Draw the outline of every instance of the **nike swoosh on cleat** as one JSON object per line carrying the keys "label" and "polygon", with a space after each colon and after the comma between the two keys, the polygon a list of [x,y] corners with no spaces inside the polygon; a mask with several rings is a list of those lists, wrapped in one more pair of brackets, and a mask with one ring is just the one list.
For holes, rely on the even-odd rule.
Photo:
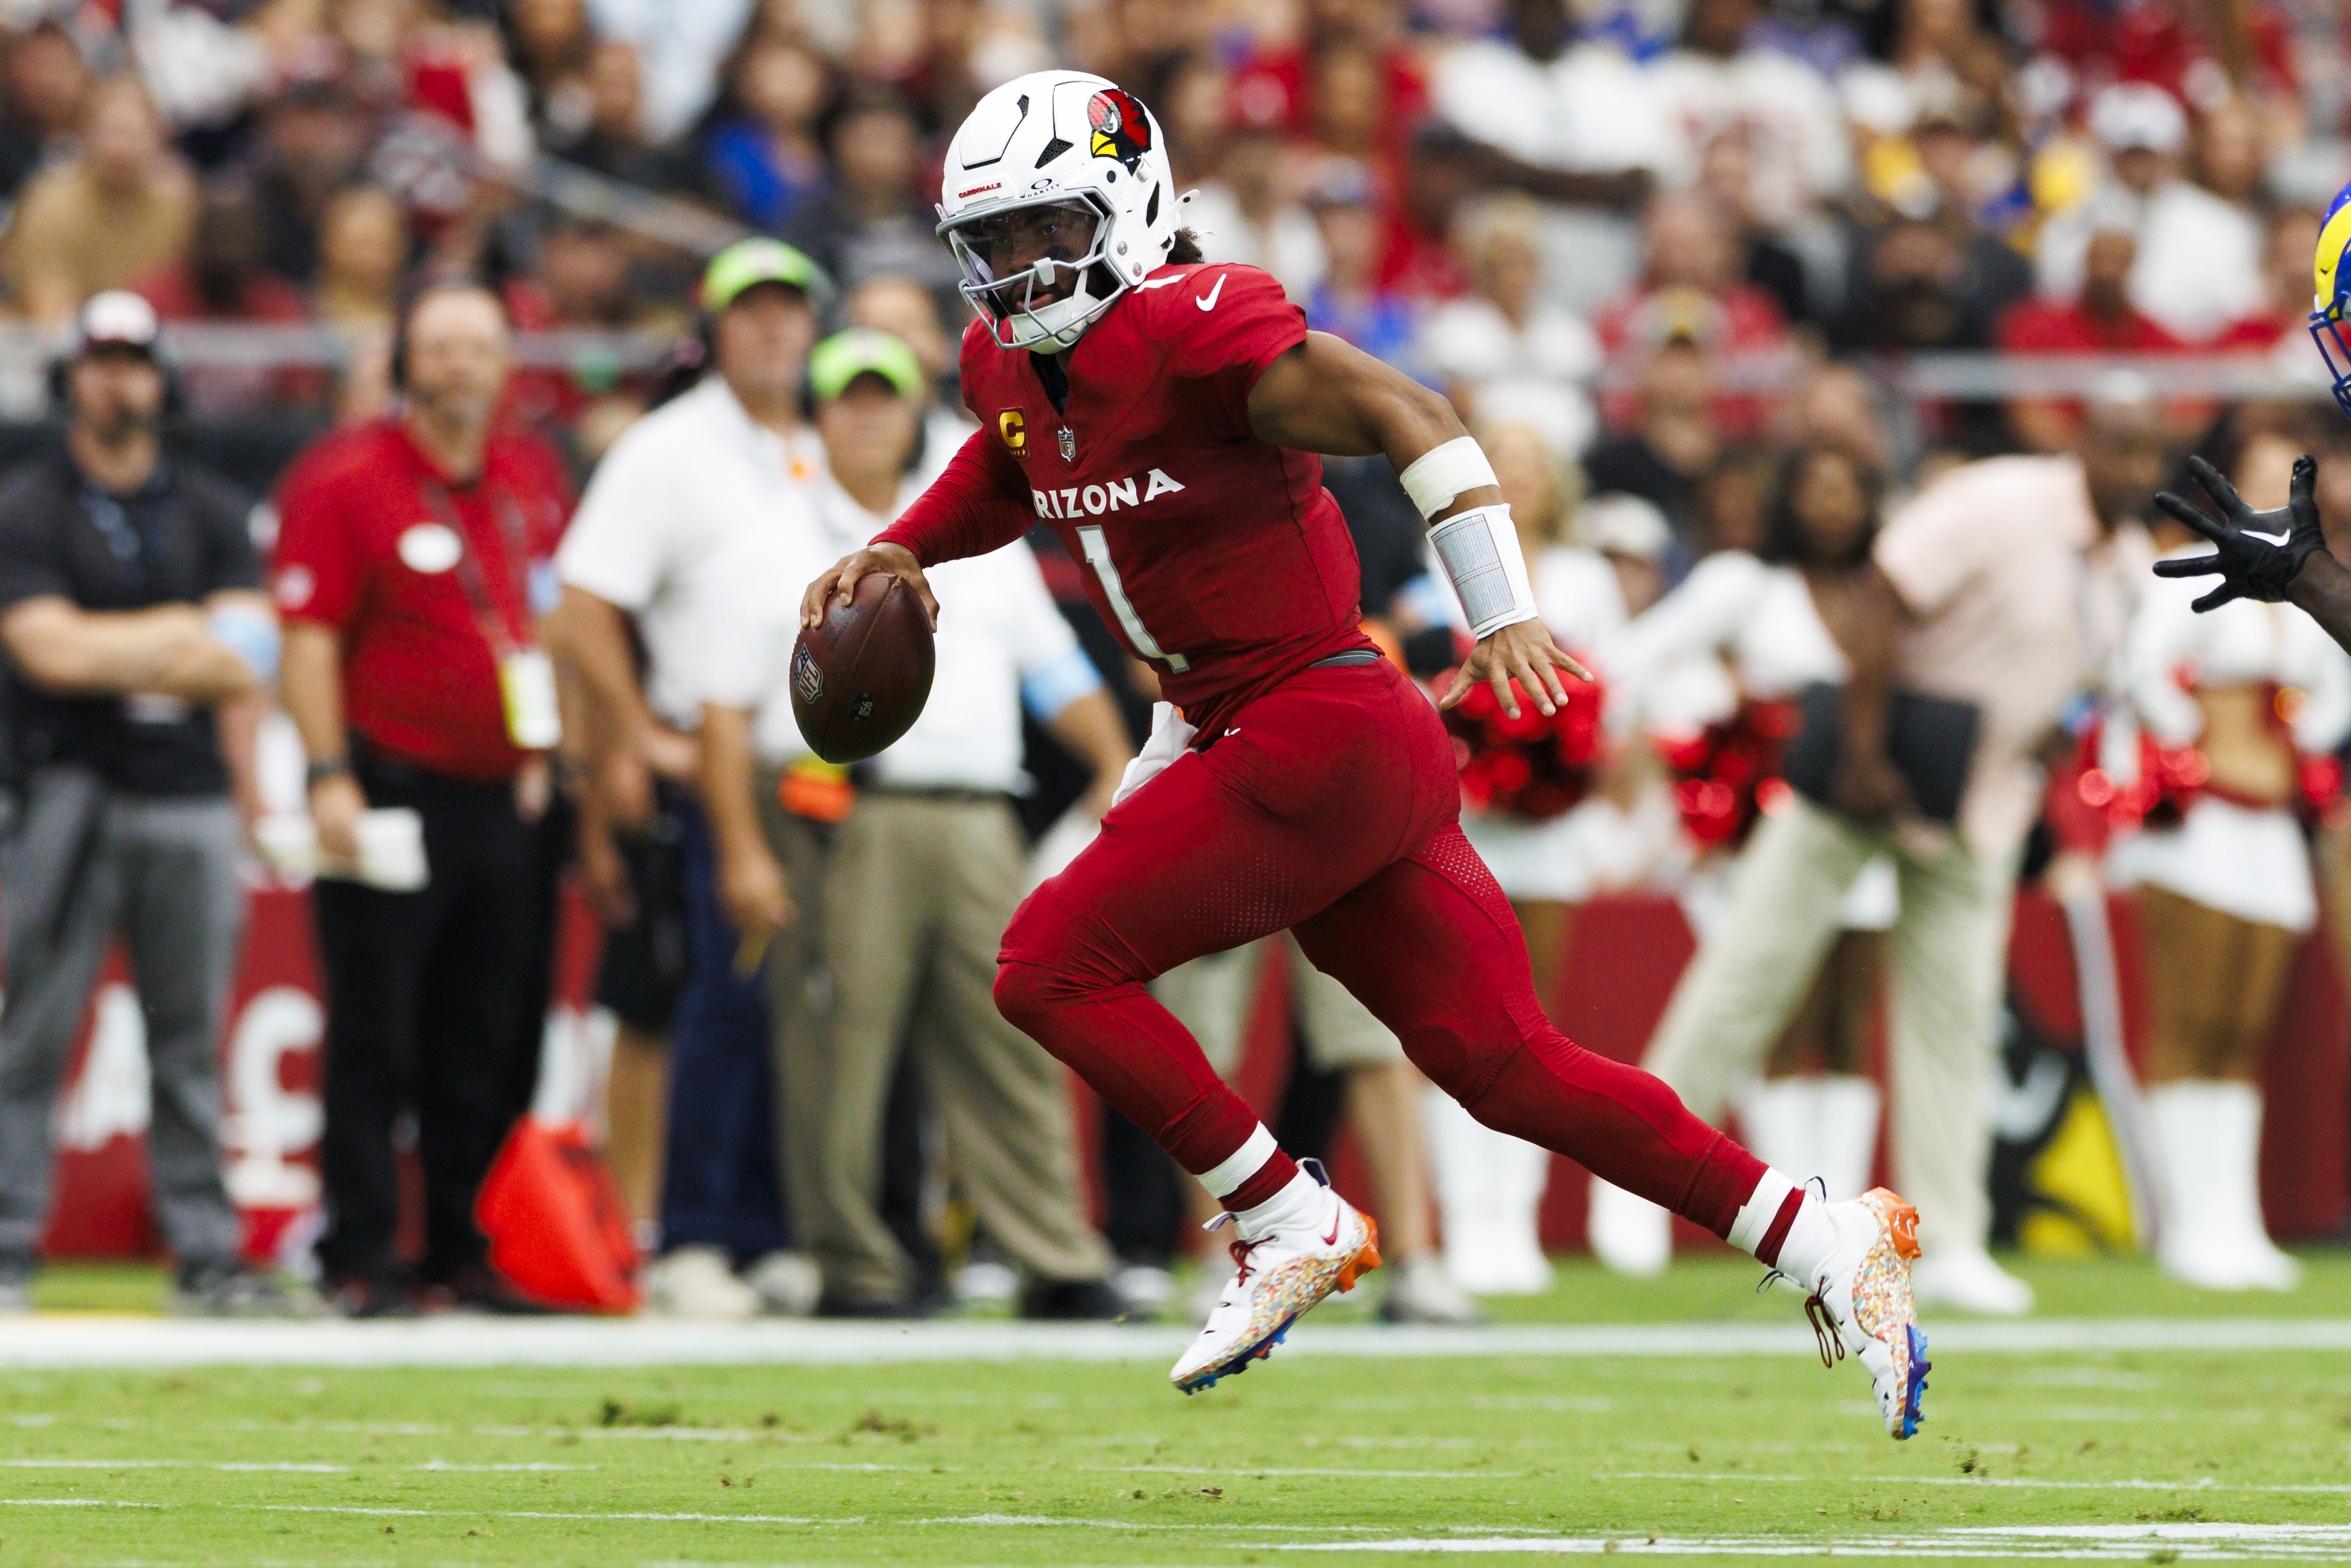
{"label": "nike swoosh on cleat", "polygon": [[1220,295],[1225,275],[1220,275],[1210,293],[1206,296],[1196,297],[1196,305],[1204,312],[1213,309]]}
{"label": "nike swoosh on cleat", "polygon": [[1324,1238],[1324,1246],[1335,1246],[1338,1237],[1340,1228],[1342,1221],[1335,1218],[1331,1232]]}

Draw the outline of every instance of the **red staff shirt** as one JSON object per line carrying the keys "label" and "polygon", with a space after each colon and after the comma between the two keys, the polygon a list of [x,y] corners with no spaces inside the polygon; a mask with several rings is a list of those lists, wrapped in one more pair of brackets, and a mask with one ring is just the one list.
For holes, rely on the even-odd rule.
{"label": "red staff shirt", "polygon": [[[387,754],[434,771],[480,780],[512,777],[527,758],[508,740],[493,636],[517,647],[532,643],[531,626],[555,580],[550,560],[572,502],[562,460],[550,445],[530,434],[503,429],[488,442],[481,476],[469,486],[448,482],[399,422],[385,419],[327,436],[303,455],[280,483],[273,591],[283,617],[332,628],[340,634],[344,715],[348,727]],[[526,559],[516,562],[508,535],[519,538]],[[480,613],[469,577],[494,616]]]}

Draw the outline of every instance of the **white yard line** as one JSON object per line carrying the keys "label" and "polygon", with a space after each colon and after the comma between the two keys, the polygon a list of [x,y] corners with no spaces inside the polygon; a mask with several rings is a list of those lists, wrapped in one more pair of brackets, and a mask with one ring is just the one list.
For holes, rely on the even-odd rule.
{"label": "white yard line", "polygon": [[2031,1490],[2168,1491],[2351,1495],[2351,1484],[2229,1483],[2209,1476],[2180,1481],[2133,1479],[2105,1480],[2072,1480],[1980,1476],[1867,1475],[1835,1477],[1735,1472],[1677,1472],[1596,1471],[1594,1479],[1658,1480],[1721,1485],[1762,1484],[1872,1484]]}
{"label": "white yard line", "polygon": [[[771,1322],[721,1326],[640,1320],[503,1320],[447,1318],[417,1322],[192,1322],[158,1318],[52,1315],[16,1321],[0,1339],[0,1368],[162,1367],[232,1364],[360,1367],[531,1365],[846,1364],[1048,1361],[1153,1364],[1173,1357],[1192,1337],[1184,1328],[980,1322],[906,1324]],[[1728,1324],[1509,1326],[1469,1329],[1306,1324],[1285,1345],[1284,1355],[1367,1358],[1580,1357],[1676,1358],[1816,1354],[1811,1333],[1796,1324]],[[2039,1354],[2126,1352],[2351,1352],[2351,1319],[2075,1320],[1928,1324],[1936,1353]]]}

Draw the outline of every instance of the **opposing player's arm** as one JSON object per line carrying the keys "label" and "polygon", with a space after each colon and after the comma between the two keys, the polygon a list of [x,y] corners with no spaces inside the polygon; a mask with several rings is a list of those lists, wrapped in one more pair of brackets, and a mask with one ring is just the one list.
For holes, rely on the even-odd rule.
{"label": "opposing player's arm", "polygon": [[1479,641],[1440,702],[1450,708],[1481,679],[1491,684],[1505,711],[1517,717],[1513,678],[1547,716],[1567,700],[1557,670],[1589,681],[1590,674],[1557,646],[1535,613],[1525,566],[1499,486],[1448,399],[1328,333],[1312,332],[1268,364],[1248,393],[1248,413],[1252,434],[1270,444],[1328,455],[1386,455],[1435,532],[1437,548]]}
{"label": "opposing player's arm", "polygon": [[811,628],[821,623],[829,599],[848,602],[863,575],[885,571],[905,582],[922,602],[935,629],[939,606],[923,573],[925,566],[988,553],[1021,538],[1035,523],[1034,507],[1016,466],[986,429],[974,432],[934,482],[894,523],[866,547],[843,558],[810,584],[803,597],[801,623]]}

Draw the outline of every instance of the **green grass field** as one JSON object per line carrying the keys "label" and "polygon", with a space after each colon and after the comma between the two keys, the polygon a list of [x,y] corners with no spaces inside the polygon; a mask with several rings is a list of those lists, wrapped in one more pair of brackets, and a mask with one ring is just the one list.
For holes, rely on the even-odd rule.
{"label": "green grass field", "polygon": [[[1926,1429],[1907,1446],[1881,1437],[1862,1374],[1782,1356],[1429,1358],[1284,1355],[1197,1398],[1170,1393],[1157,1355],[1130,1363],[359,1371],[235,1367],[167,1372],[0,1370],[0,1563],[1363,1563],[1607,1550],[1748,1558],[1827,1553],[1886,1558],[2351,1559],[2351,1353],[2272,1350],[2014,1354],[1938,1350]],[[1700,1260],[1638,1287],[1569,1264],[1552,1295],[1497,1312],[1512,1321],[1573,1323],[1787,1321],[1792,1297],[1754,1298],[1752,1265]],[[2028,1267],[2052,1316],[2351,1318],[2351,1260],[2319,1256],[2306,1289],[2288,1299],[2199,1298],[2129,1262]],[[44,1306],[120,1311],[152,1304],[152,1275],[61,1270],[44,1283]]]}

